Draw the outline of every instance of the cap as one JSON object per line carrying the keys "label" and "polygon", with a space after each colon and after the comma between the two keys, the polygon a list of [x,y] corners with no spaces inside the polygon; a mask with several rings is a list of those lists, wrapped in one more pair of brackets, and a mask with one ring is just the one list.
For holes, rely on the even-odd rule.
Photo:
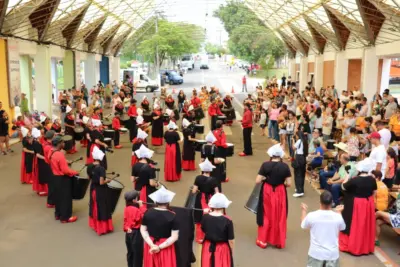
{"label": "cap", "polygon": [[138,198],[139,196],[139,192],[135,190],[131,190],[131,191],[126,192],[124,195],[125,200],[128,201],[132,201]]}
{"label": "cap", "polygon": [[381,139],[381,134],[380,136],[379,132],[372,132],[368,137],[372,139]]}
{"label": "cap", "polygon": [[45,137],[47,140],[52,139],[53,139],[54,135],[55,135],[55,131],[51,130],[50,130],[46,132]]}
{"label": "cap", "polygon": [[59,144],[63,142],[63,140],[61,136],[57,136],[53,138],[52,143],[53,146],[57,146]]}

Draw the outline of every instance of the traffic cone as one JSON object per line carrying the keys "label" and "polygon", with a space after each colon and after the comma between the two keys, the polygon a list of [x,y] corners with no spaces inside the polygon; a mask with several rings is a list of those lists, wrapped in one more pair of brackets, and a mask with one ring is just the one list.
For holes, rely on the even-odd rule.
{"label": "traffic cone", "polygon": [[175,94],[175,88],[173,88],[172,93],[173,94]]}
{"label": "traffic cone", "polygon": [[231,93],[234,94],[235,93],[233,85],[232,88]]}

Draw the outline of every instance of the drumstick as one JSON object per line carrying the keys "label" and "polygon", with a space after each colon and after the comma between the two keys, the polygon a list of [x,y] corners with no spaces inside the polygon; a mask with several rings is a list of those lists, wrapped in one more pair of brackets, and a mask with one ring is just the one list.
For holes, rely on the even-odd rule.
{"label": "drumstick", "polygon": [[73,165],[72,164],[81,160],[83,160],[83,157],[81,157],[77,159],[70,162],[69,165]]}
{"label": "drumstick", "polygon": [[86,169],[87,165],[84,165],[79,171],[79,174],[85,167]]}

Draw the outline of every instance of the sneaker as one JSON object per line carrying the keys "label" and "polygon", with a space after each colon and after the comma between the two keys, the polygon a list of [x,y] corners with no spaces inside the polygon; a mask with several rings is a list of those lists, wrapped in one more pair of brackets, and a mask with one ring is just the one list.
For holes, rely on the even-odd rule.
{"label": "sneaker", "polygon": [[294,196],[292,197],[297,197],[295,198],[300,197],[304,196],[304,193],[296,193],[292,195]]}

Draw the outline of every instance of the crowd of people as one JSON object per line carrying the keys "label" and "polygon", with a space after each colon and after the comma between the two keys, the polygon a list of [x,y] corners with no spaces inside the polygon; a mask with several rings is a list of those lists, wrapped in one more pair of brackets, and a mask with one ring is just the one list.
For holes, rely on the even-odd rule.
{"label": "crowd of people", "polygon": [[[164,182],[179,182],[183,171],[197,170],[196,151],[200,152],[199,157],[201,174],[195,178],[192,193],[196,196],[194,208],[195,241],[202,245],[202,267],[214,266],[231,267],[234,242],[233,222],[224,212],[231,202],[222,193],[222,184],[230,180],[227,174],[227,159],[233,155],[222,126],[231,126],[236,117],[231,95],[222,96],[216,87],[194,89],[189,99],[182,90],[175,98],[164,89],[150,99],[144,96],[139,104],[132,85],[127,78],[122,87],[113,86],[108,100],[101,82],[89,92],[82,87],[61,93],[58,98],[60,103],[60,117],[40,114],[38,119],[27,113],[13,122],[22,140],[21,183],[32,184],[33,190],[40,196],[47,196],[47,208],[55,208],[55,218],[64,223],[77,221],[77,217],[72,215],[72,178],[80,174],[70,168],[63,152],[73,154],[78,151],[77,141],[85,148],[87,174],[90,179],[89,225],[99,236],[113,231],[112,215],[113,209],[107,198],[108,184],[115,181],[107,177],[107,152],[122,148],[120,137],[127,137],[132,147],[132,156],[129,162],[134,190],[125,194],[126,203],[124,224],[129,266],[175,266],[176,259],[173,244],[179,239],[179,227],[174,214],[168,210],[174,194],[164,188],[158,178],[157,162],[152,159],[154,152],[149,147],[165,146]],[[328,263],[335,267],[338,261],[338,249],[357,255],[371,254],[379,243],[380,227],[388,223],[400,234],[400,212],[395,208],[389,209],[390,190],[399,190],[397,141],[400,136],[400,109],[388,90],[369,101],[357,88],[339,93],[333,85],[316,91],[311,85],[303,90],[297,90],[289,78],[279,84],[272,78],[264,87],[258,86],[254,96],[250,94],[243,102],[244,106],[242,125],[244,148],[238,156],[252,156],[252,128],[258,124],[262,136],[266,135],[276,144],[267,149],[271,160],[263,163],[255,181],[261,186],[257,206],[257,220],[258,230],[256,245],[264,249],[271,245],[281,249],[285,248],[288,205],[286,188],[291,186],[291,177],[294,172],[295,197],[303,197],[306,176],[318,183],[322,192],[320,210],[307,215],[307,206],[303,204],[302,228],[311,229],[311,243],[309,253],[309,267]],[[204,133],[204,119],[208,115],[211,131],[205,134],[204,140],[197,139],[198,135]],[[1,125],[8,125],[8,118],[3,111]],[[321,238],[325,230],[330,231],[327,238]],[[318,249],[319,244],[327,250],[323,253]],[[106,108],[111,108],[111,114],[104,113]],[[284,160],[290,160],[289,166]]]}

